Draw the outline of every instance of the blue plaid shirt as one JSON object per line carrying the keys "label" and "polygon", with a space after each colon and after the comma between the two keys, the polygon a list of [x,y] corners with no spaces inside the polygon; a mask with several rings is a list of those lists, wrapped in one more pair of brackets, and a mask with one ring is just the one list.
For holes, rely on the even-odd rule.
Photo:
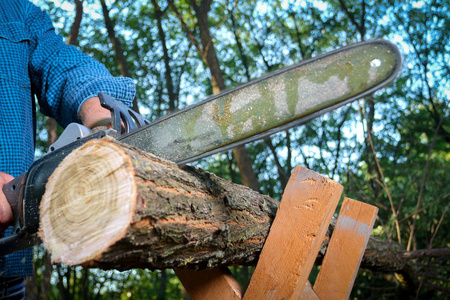
{"label": "blue plaid shirt", "polygon": [[[71,122],[79,122],[78,111],[83,102],[101,92],[105,92],[129,106],[135,94],[135,86],[130,78],[113,78],[105,67],[86,55],[79,52],[72,46],[67,46],[60,37],[56,35],[49,16],[26,0],[0,0],[0,171],[16,176],[26,171],[33,161],[34,151],[35,95],[38,100],[41,111],[48,116],[56,119],[60,125],[64,127]],[[29,249],[24,251],[0,258],[0,276],[32,276],[32,253]]]}

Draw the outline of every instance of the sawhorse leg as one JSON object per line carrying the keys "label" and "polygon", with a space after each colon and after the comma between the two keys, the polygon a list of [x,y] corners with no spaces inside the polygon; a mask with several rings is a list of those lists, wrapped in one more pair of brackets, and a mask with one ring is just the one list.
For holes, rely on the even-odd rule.
{"label": "sawhorse leg", "polygon": [[[310,170],[297,166],[288,183],[275,219],[268,236],[249,286],[243,299],[347,299],[350,293],[377,213],[376,207],[346,198],[344,201],[318,277],[313,288],[307,280],[342,192],[342,186]],[[178,276],[188,292],[193,299],[242,299],[242,290],[227,268],[215,268],[215,269],[196,272],[191,270],[175,270]]]}

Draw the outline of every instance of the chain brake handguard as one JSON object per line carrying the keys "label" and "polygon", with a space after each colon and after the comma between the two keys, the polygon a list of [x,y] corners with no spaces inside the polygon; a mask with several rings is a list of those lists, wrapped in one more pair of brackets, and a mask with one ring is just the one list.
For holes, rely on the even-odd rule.
{"label": "chain brake handguard", "polygon": [[112,119],[111,121],[112,125],[112,129],[116,131],[119,136],[123,134],[131,132],[137,129],[151,123],[136,112],[122,103],[116,100],[112,97],[105,93],[101,92],[100,91],[99,95],[101,106],[106,109],[110,110]]}

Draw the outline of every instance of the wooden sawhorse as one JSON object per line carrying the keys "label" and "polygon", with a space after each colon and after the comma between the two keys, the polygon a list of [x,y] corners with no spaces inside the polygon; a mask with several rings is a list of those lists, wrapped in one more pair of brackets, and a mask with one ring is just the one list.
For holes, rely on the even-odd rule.
{"label": "wooden sawhorse", "polygon": [[343,200],[339,216],[318,275],[313,287],[308,281],[308,278],[343,190],[341,185],[310,170],[297,166],[291,176],[282,198],[280,205],[247,290],[243,296],[240,286],[227,268],[218,268],[201,271],[179,269],[175,272],[193,300],[242,299],[246,300],[275,299],[347,299],[351,291],[378,211],[376,207],[347,198]]}

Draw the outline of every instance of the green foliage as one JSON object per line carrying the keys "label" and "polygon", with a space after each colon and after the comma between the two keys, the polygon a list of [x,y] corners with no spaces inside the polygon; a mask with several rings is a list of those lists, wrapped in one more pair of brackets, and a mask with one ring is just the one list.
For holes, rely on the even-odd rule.
{"label": "green foliage", "polygon": [[[262,192],[279,200],[293,166],[300,164],[342,183],[345,188],[345,195],[380,207],[379,217],[375,226],[377,234],[384,238],[400,242],[408,250],[450,247],[450,225],[448,221],[450,186],[449,178],[450,168],[450,123],[449,118],[450,62],[450,3],[433,1],[350,0],[304,1],[251,1],[214,1],[208,16],[214,44],[227,87],[232,87],[284,66],[357,41],[378,38],[390,39],[399,46],[404,57],[403,70],[394,84],[370,97],[321,116],[305,125],[275,135],[269,140],[256,142],[247,146]],[[162,14],[162,27],[168,52],[166,58],[156,16],[157,11],[150,1],[115,0],[108,3],[117,34],[126,55],[129,68],[138,90],[138,100],[142,113],[151,120],[168,113],[170,101],[175,101],[177,109],[196,102],[212,93],[209,70],[182,28],[176,14],[164,1],[158,1]],[[134,298],[181,299],[180,285],[172,271],[155,271],[135,270],[122,273],[67,268],[59,266],[53,268],[52,287],[47,293],[50,298],[61,298],[65,290],[71,290],[74,299],[99,297],[123,299]],[[76,47],[102,62],[114,75],[119,75],[119,68],[105,28],[99,1],[85,0],[83,21]],[[360,270],[351,298],[392,299],[403,295],[401,283],[396,275]],[[448,262],[437,259],[422,259],[413,262],[420,278],[429,278],[431,265],[435,276],[413,293],[419,297],[439,298],[450,289],[448,279]],[[72,1],[60,1],[36,0],[52,17],[58,32],[67,37],[74,15]],[[239,171],[229,152],[204,159],[195,164],[229,180],[240,182]],[[194,38],[200,38],[191,1],[178,0],[174,2]],[[45,123],[41,115],[38,119],[38,146],[41,152],[45,147]],[[44,279],[43,254],[36,256],[36,278],[40,286]],[[251,270],[238,267],[232,270],[245,286]],[[175,99],[170,98],[166,70],[171,74]],[[87,290],[75,284],[87,284]]]}

